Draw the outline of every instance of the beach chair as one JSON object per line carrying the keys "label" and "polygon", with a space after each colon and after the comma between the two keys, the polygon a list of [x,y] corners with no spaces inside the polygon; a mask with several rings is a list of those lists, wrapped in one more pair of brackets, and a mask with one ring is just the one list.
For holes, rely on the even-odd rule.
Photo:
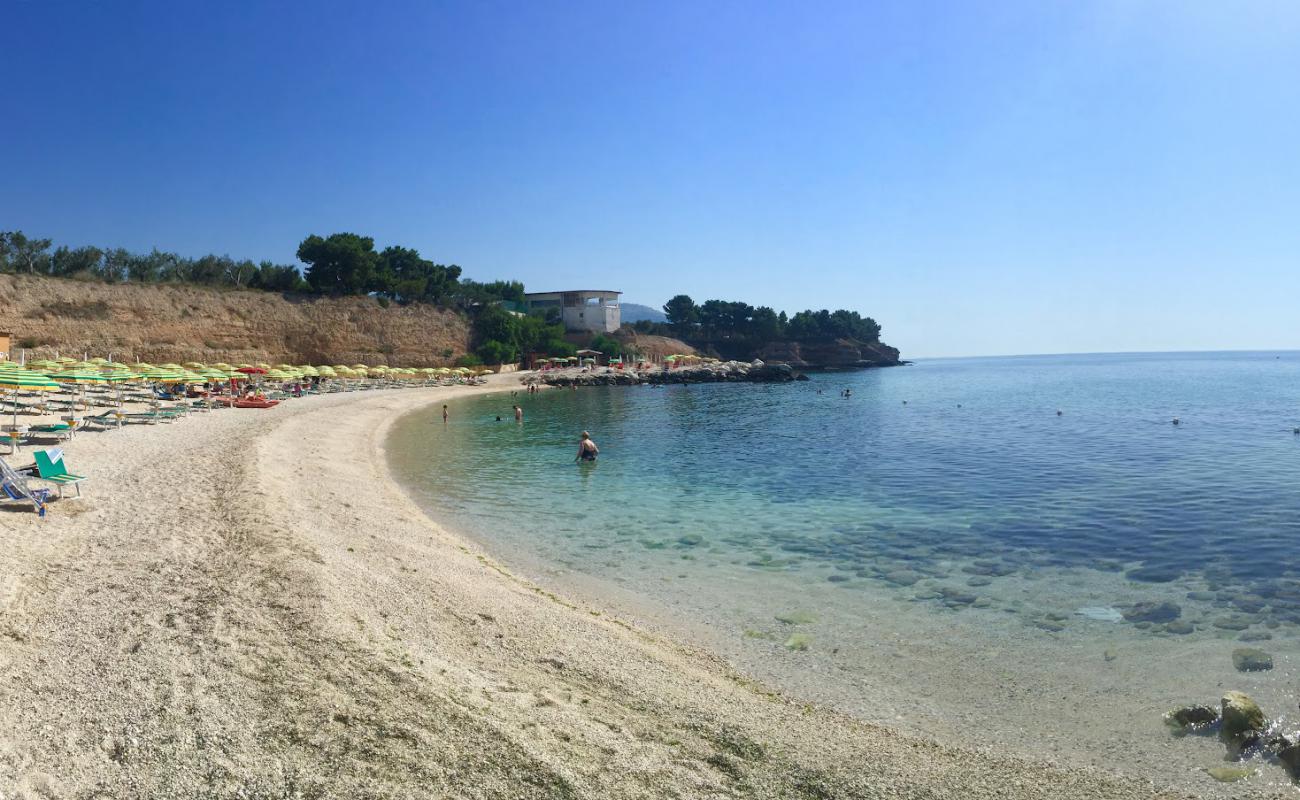
{"label": "beach chair", "polygon": [[51,490],[31,487],[26,478],[7,464],[4,459],[0,457],[0,502],[30,502],[41,517],[45,516],[46,506]]}
{"label": "beach chair", "polygon": [[29,426],[26,433],[30,436],[34,434],[40,436],[52,436],[57,440],[63,440],[71,438],[75,431],[76,427],[68,423],[56,423],[47,425],[37,425]]}
{"label": "beach chair", "polygon": [[63,453],[61,449],[35,451],[34,455],[39,479],[53,484],[57,487],[60,499],[63,499],[63,486],[72,485],[76,490],[76,497],[81,497],[80,483],[89,478],[69,473],[66,469],[63,462]]}
{"label": "beach chair", "polygon": [[82,427],[89,429],[93,427],[103,430],[111,430],[120,428],[123,421],[123,415],[115,409],[114,410],[95,415],[90,415],[83,418]]}

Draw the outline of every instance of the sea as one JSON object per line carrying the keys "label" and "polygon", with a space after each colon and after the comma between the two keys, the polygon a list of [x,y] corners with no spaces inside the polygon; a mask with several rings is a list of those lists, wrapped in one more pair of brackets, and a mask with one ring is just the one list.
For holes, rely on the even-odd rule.
{"label": "sea", "polygon": [[[1230,758],[1213,735],[1179,735],[1163,721],[1167,710],[1190,703],[1215,704],[1228,688],[1251,693],[1280,730],[1300,726],[1300,352],[1065,355],[921,360],[895,368],[819,373],[796,383],[602,387],[497,394],[451,401],[448,423],[434,406],[397,421],[386,446],[394,472],[431,517],[477,542],[523,576],[728,659],[738,669],[799,699],[942,742],[1136,775],[1204,797],[1300,796],[1283,768],[1265,754],[1247,755],[1248,779],[1225,785],[1207,773]],[[595,464],[574,462],[581,431],[588,431],[601,449]]]}

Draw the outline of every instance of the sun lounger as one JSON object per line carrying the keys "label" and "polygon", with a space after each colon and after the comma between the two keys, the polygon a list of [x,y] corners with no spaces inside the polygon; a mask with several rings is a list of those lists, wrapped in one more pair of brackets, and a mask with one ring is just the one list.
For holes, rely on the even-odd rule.
{"label": "sun lounger", "polygon": [[88,478],[70,473],[66,470],[63,461],[63,454],[61,449],[37,450],[34,454],[37,470],[37,476],[40,480],[51,483],[57,487],[60,499],[63,499],[63,486],[72,485],[76,490],[76,496],[81,497],[80,483]]}
{"label": "sun lounger", "polygon": [[111,411],[96,415],[86,416],[83,420],[83,427],[89,428],[93,427],[106,430],[120,428],[123,423],[123,415],[116,411]]}
{"label": "sun lounger", "polygon": [[4,460],[0,457],[0,502],[31,502],[39,515],[44,517],[50,490],[32,487],[24,476],[9,466]]}
{"label": "sun lounger", "polygon": [[35,435],[39,437],[53,437],[58,440],[63,440],[71,438],[76,429],[76,425],[68,423],[56,423],[47,425],[37,425],[29,426],[27,430],[27,436]]}

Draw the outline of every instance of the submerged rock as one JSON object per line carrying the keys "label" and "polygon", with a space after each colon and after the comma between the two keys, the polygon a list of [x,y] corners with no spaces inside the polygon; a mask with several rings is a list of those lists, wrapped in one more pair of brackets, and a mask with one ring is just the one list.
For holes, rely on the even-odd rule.
{"label": "submerged rock", "polygon": [[1178,728],[1199,728],[1211,724],[1219,719],[1219,711],[1211,706],[1200,704],[1195,704],[1174,709],[1165,716],[1166,722]]}
{"label": "submerged rock", "polygon": [[1131,622],[1142,622],[1163,623],[1172,622],[1181,616],[1182,611],[1180,606],[1172,602],[1164,601],[1162,602],[1141,602],[1134,605],[1122,614],[1125,620]]}
{"label": "submerged rock", "polygon": [[1278,759],[1282,762],[1293,777],[1300,777],[1300,739],[1293,735],[1284,735],[1277,738],[1275,751]]}
{"label": "submerged rock", "polygon": [[1273,660],[1271,655],[1264,651],[1256,648],[1239,648],[1232,651],[1232,660],[1235,668],[1239,671],[1245,672],[1266,671],[1273,669]]}
{"label": "submerged rock", "polygon": [[1130,580],[1151,583],[1165,583],[1174,581],[1182,577],[1184,571],[1171,567],[1152,566],[1129,570],[1124,576]]}
{"label": "submerged rock", "polygon": [[1228,691],[1221,699],[1222,732],[1225,737],[1238,740],[1257,737],[1266,727],[1267,721],[1262,710],[1254,700],[1244,693],[1236,691]]}
{"label": "submerged rock", "polygon": [[1082,607],[1076,610],[1076,614],[1093,620],[1116,623],[1121,621],[1123,617],[1122,613],[1117,609],[1110,607],[1091,606],[1089,607]]}
{"label": "submerged rock", "polygon": [[943,588],[939,590],[944,603],[952,607],[957,607],[969,605],[975,602],[978,596],[951,588]]}
{"label": "submerged rock", "polygon": [[892,584],[902,586],[911,586],[921,580],[923,576],[919,573],[912,570],[903,569],[888,572],[883,575],[883,579]]}
{"label": "submerged rock", "polygon": [[805,651],[809,649],[812,639],[810,635],[802,633],[794,633],[784,643],[784,648],[795,651]]}
{"label": "submerged rock", "polygon": [[1252,621],[1236,617],[1222,617],[1214,620],[1212,624],[1217,628],[1235,631],[1243,631],[1250,627]]}
{"label": "submerged rock", "polygon": [[1256,772],[1255,768],[1245,767],[1237,767],[1225,766],[1221,767],[1207,768],[1206,771],[1211,777],[1220,782],[1236,782],[1253,776]]}
{"label": "submerged rock", "polygon": [[703,541],[703,537],[698,534],[686,534],[678,538],[677,541],[680,545],[687,546],[695,546],[701,544]]}
{"label": "submerged rock", "polygon": [[800,610],[792,610],[794,611],[782,612],[775,614],[775,620],[783,623],[793,625],[810,624],[816,622],[816,617],[812,613]]}

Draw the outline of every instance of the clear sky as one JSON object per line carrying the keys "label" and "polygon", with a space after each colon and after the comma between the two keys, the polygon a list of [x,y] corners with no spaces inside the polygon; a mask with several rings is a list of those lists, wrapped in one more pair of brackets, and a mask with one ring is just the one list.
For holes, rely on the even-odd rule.
{"label": "clear sky", "polygon": [[1300,4],[1293,2],[1110,1],[686,2],[181,2],[1,1],[0,229],[19,229],[60,242],[290,261],[306,234],[356,231],[464,267],[471,278],[521,278],[530,289],[616,288],[629,300],[659,306],[673,293],[741,300],[786,309],[849,307],[874,316],[905,356],[1165,349],[1300,348]]}

